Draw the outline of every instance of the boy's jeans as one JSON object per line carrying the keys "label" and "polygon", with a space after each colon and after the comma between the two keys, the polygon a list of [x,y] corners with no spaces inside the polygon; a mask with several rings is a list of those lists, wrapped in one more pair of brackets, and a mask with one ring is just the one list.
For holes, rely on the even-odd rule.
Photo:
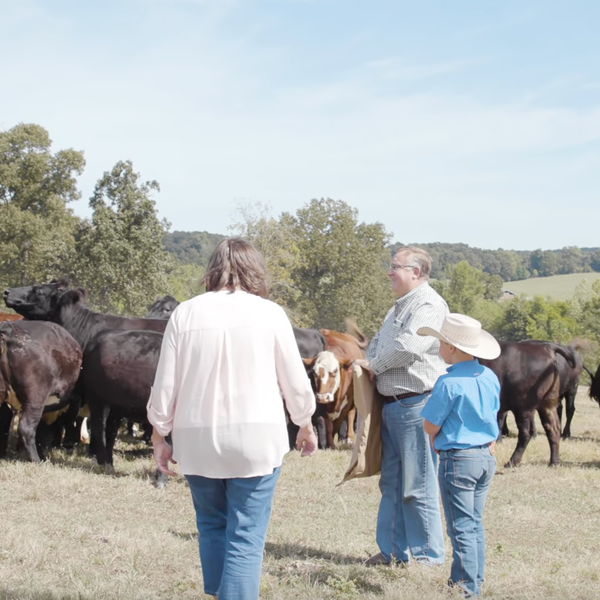
{"label": "boy's jeans", "polygon": [[246,478],[214,479],[192,475],[185,476],[190,488],[199,532],[199,547],[205,594],[218,596],[220,600],[257,600],[259,593],[261,570],[266,533],[270,517],[273,494],[280,471],[279,466],[270,475]]}
{"label": "boy's jeans", "polygon": [[453,546],[453,561],[451,570],[450,583],[462,586],[468,594],[478,596],[484,578],[485,544],[482,519],[486,498],[495,470],[495,459],[491,454],[488,446],[459,450],[439,451],[439,484],[447,525],[447,532]]}
{"label": "boy's jeans", "polygon": [[408,562],[411,555],[416,560],[433,564],[441,564],[444,560],[444,543],[436,475],[436,455],[432,452],[429,440],[423,429],[423,419],[420,414],[428,396],[421,395],[383,405],[381,432],[382,444],[382,456],[380,488],[382,494],[377,521],[377,543],[385,558]]}

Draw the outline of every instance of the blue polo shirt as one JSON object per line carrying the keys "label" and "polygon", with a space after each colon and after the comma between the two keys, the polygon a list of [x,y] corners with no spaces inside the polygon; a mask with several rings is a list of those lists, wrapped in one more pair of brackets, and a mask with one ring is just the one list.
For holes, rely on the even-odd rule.
{"label": "blue polo shirt", "polygon": [[442,426],[435,438],[435,449],[440,450],[467,448],[486,444],[495,440],[498,435],[497,413],[499,409],[500,383],[493,370],[481,365],[476,359],[455,364],[448,367],[447,374],[440,376],[432,390],[431,395],[421,412],[421,416],[434,425]]}

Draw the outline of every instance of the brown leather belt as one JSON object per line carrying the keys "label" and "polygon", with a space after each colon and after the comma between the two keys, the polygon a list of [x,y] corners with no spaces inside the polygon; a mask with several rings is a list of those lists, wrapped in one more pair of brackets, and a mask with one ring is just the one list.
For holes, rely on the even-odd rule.
{"label": "brown leather belt", "polygon": [[420,393],[414,392],[410,392],[402,394],[391,396],[383,396],[383,400],[386,404],[401,400],[407,399],[413,397],[428,394],[432,390],[428,390]]}

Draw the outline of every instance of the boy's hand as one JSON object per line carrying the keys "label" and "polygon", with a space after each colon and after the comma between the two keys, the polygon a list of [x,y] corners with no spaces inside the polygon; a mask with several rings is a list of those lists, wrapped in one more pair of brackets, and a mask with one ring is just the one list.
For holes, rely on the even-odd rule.
{"label": "boy's hand", "polygon": [[493,456],[495,456],[496,441],[494,439],[494,441],[490,443],[489,447],[490,453]]}

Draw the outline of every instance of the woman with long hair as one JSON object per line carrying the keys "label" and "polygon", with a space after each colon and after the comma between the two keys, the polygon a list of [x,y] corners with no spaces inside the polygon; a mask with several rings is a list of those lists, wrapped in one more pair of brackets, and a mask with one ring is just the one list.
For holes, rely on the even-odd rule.
{"label": "woman with long hair", "polygon": [[[258,598],[263,552],[273,495],[283,458],[289,447],[282,395],[292,421],[300,427],[296,444],[305,456],[313,453],[318,446],[311,422],[315,399],[296,344],[291,325],[282,308],[268,299],[268,280],[263,258],[252,244],[239,238],[229,238],[219,243],[210,258],[205,277],[206,293],[182,303],[175,309],[165,330],[158,367],[148,406],[148,418],[154,429],[152,438],[156,463],[161,472],[174,476],[168,462],[177,462],[189,485],[196,514],[205,593],[223,600],[254,600]],[[172,437],[172,448],[164,439],[169,433]]]}

